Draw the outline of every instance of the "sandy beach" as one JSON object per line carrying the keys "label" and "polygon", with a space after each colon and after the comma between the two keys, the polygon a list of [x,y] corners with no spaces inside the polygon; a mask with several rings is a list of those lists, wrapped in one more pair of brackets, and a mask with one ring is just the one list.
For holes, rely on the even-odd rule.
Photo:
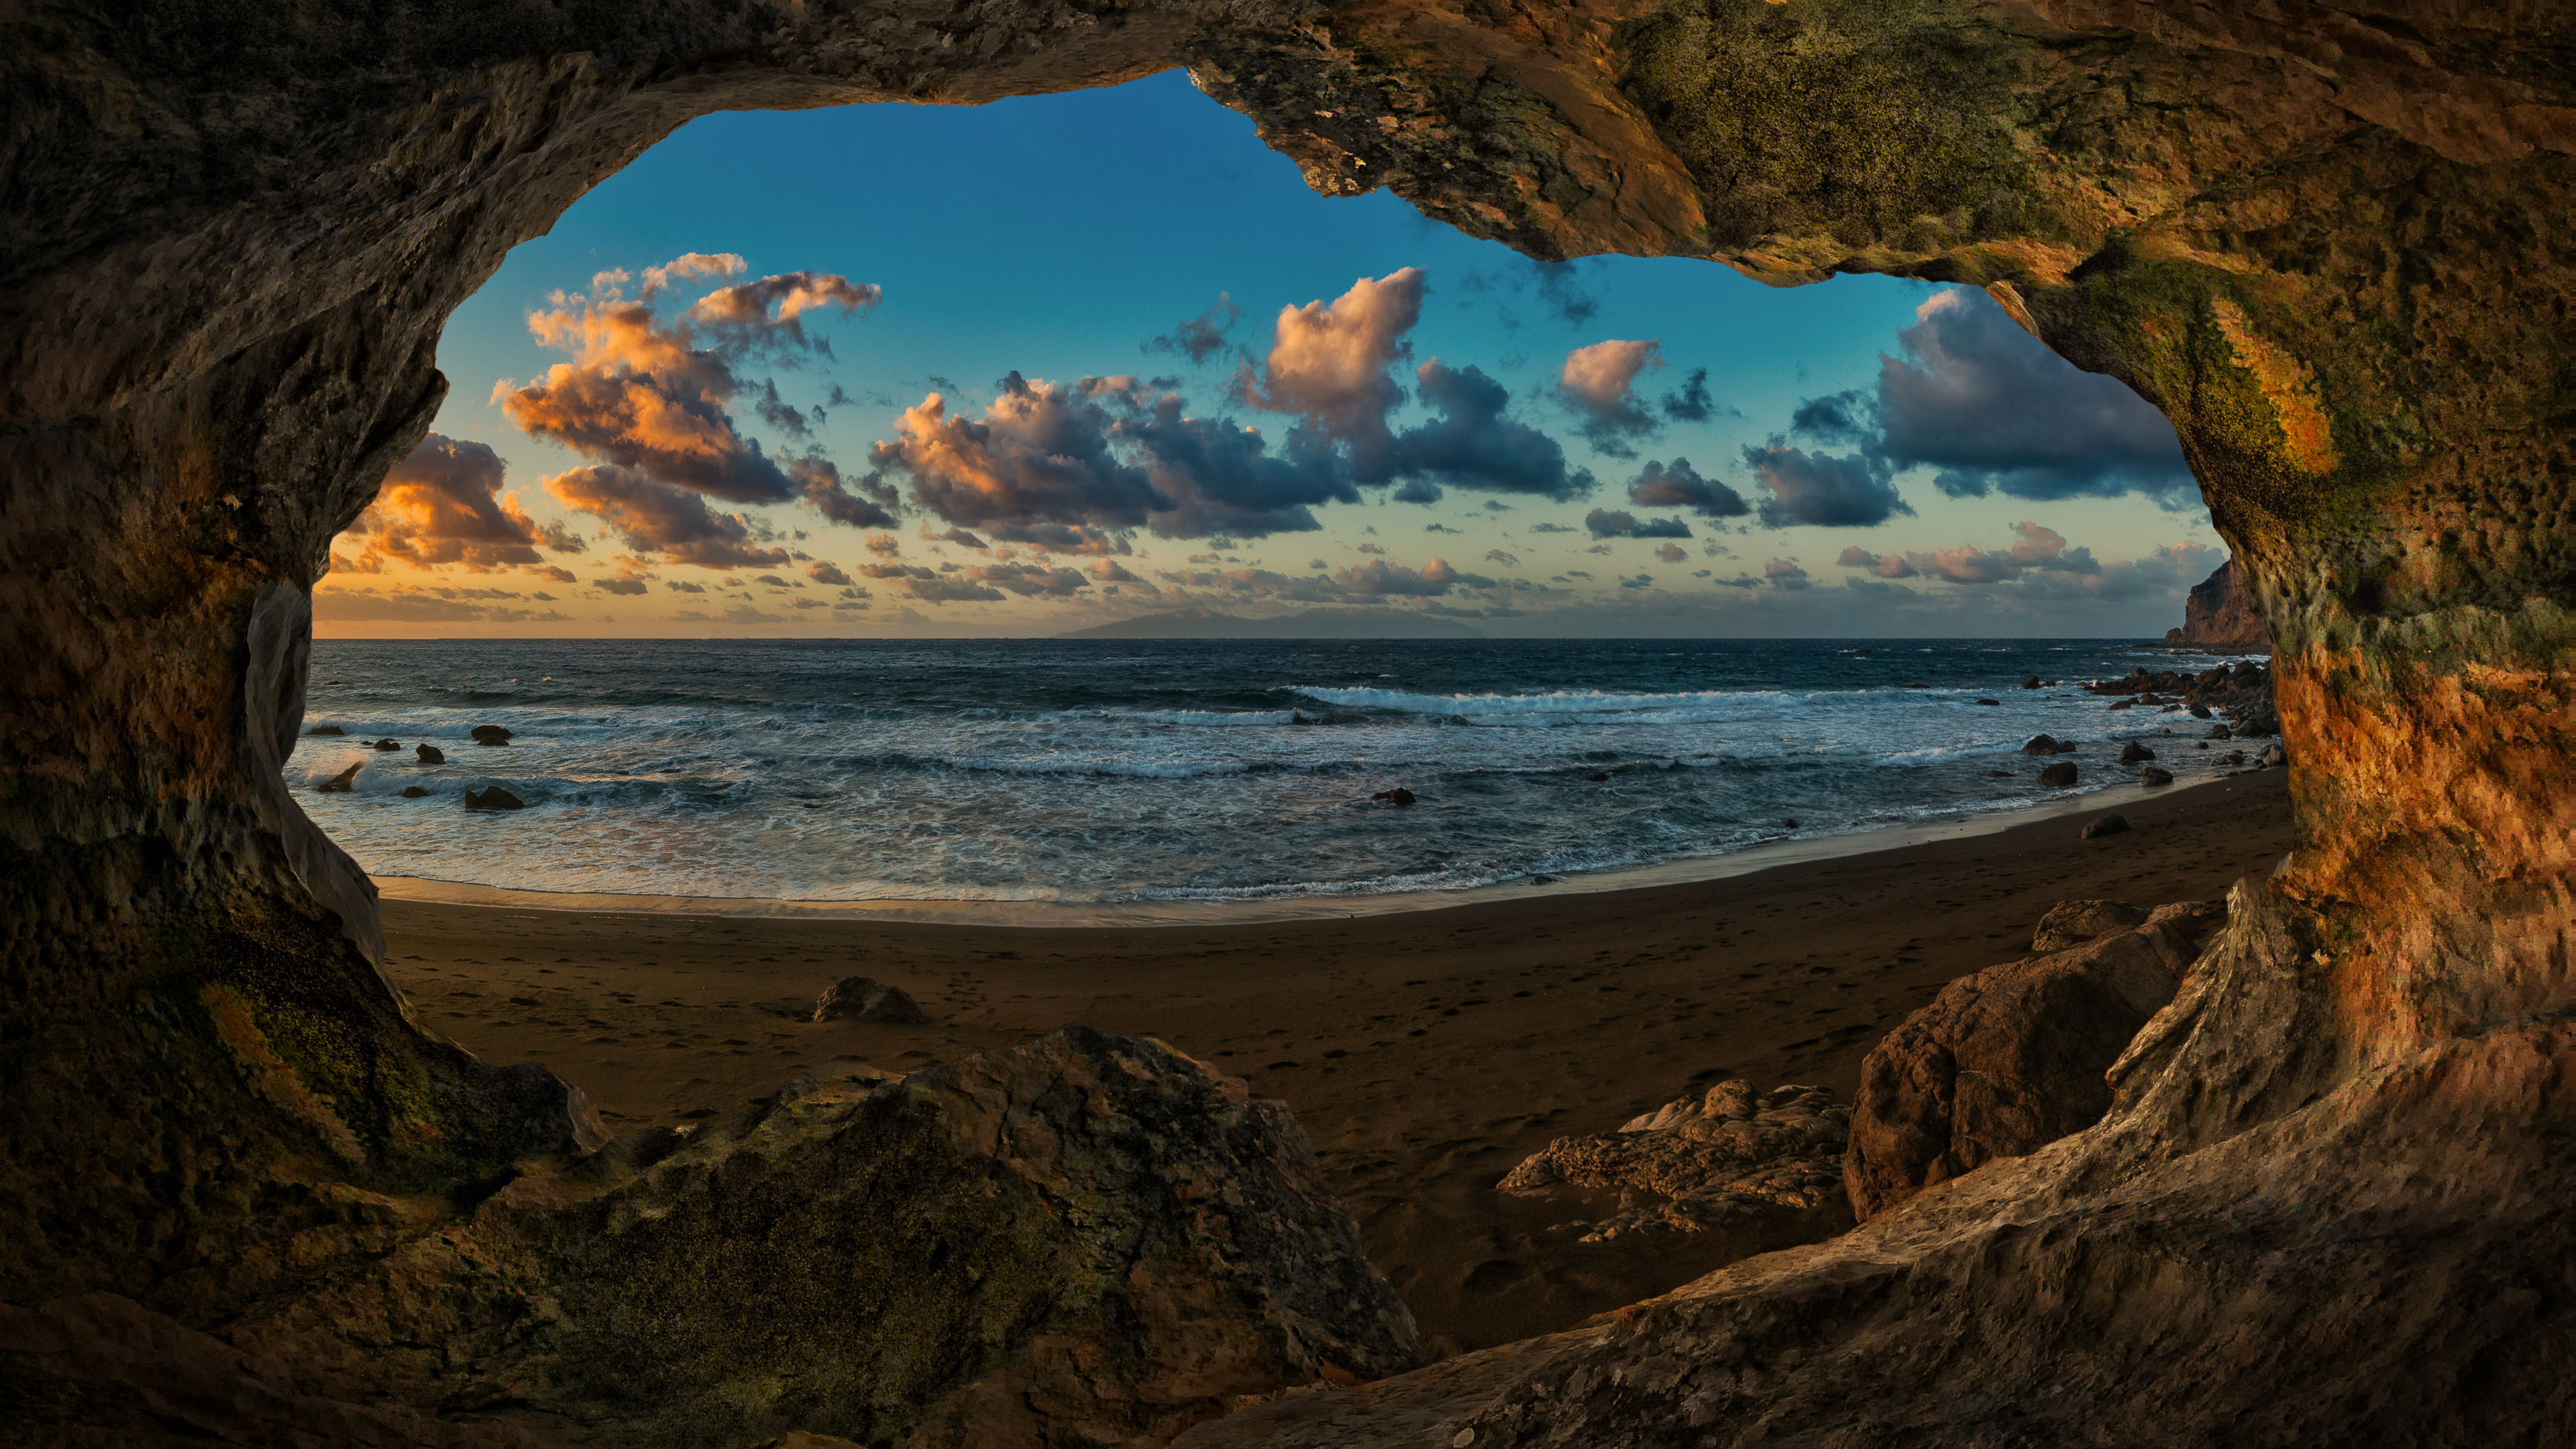
{"label": "sandy beach", "polygon": [[[1493,1182],[1552,1137],[1606,1131],[1638,1112],[1722,1077],[1823,1085],[1848,1099],[1868,1048],[1951,978],[2025,954],[2032,924],[2057,901],[2103,897],[2147,904],[2220,897],[2238,877],[2269,871],[2292,845],[2285,772],[2272,769],[2121,805],[2129,833],[2080,841],[2080,817],[2058,817],[1975,836],[1801,862],[1721,879],[1619,891],[1583,891],[1354,918],[1129,928],[930,924],[851,917],[768,918],[385,901],[393,974],[425,1023],[494,1062],[541,1061],[590,1092],[616,1131],[717,1115],[767,1095],[809,1065],[843,1058],[903,1071],[1077,1024],[1161,1039],[1289,1103],[1360,1222],[1373,1259],[1405,1295],[1435,1351],[1456,1352],[1550,1330],[1662,1291],[1773,1243],[1729,1234],[1661,1235],[1588,1245],[1556,1227],[1570,1208],[1501,1197]],[[868,974],[911,991],[934,1019],[928,1026],[808,1021],[817,992],[847,974]]]}

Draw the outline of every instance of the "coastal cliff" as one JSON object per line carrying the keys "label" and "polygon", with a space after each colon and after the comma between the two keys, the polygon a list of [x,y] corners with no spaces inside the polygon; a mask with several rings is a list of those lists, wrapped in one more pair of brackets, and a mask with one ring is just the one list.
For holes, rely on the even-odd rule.
{"label": "coastal cliff", "polygon": [[[2570,1387],[2576,1040],[2571,532],[2576,358],[2576,20],[2532,3],[2294,0],[2253,11],[2181,0],[1691,0],[1663,7],[1430,0],[810,5],[488,6],[452,11],[155,1],[13,14],[0,53],[0,498],[2,916],[0,1206],[16,1436],[61,1439],[259,1312],[293,1323],[294,1393],[449,1443],[527,1399],[455,1400],[370,1347],[378,1320],[336,1290],[404,1243],[422,1272],[403,1293],[478,1294],[480,1263],[453,1235],[508,1183],[542,1177],[597,1146],[574,1091],[544,1075],[497,1073],[421,1031],[381,971],[373,886],[285,795],[277,766],[302,717],[313,585],[344,528],[437,410],[439,327],[518,243],[682,121],[716,109],[989,99],[1120,81],[1179,64],[1334,194],[1391,186],[1440,219],[1546,259],[1604,252],[1702,257],[1784,286],[1864,270],[1976,285],[2077,366],[2118,377],[2168,414],[2269,632],[2302,845],[2273,877],[2239,886],[2227,934],[2113,1070],[2114,1106],[2096,1128],[1927,1192],[1837,1241],[1749,1262],[1594,1327],[1216,1421],[1190,1442],[1632,1444],[1746,1440],[1988,1442],[2017,1437],[2511,1442],[2576,1433]],[[691,1333],[716,1376],[761,1383],[768,1339]],[[541,1319],[573,1283],[539,1256],[511,1289]],[[758,1423],[718,1393],[686,1442],[738,1442]],[[753,1228],[710,1218],[710,1261]]]}
{"label": "coastal cliff", "polygon": [[2253,606],[2241,567],[2232,559],[2187,593],[2184,626],[2168,630],[2164,643],[2169,647],[2236,653],[2270,653],[2273,644],[2268,626]]}

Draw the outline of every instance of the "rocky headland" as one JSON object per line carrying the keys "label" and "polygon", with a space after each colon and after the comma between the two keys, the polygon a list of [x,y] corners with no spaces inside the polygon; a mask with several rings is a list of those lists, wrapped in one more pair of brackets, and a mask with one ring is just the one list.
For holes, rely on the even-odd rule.
{"label": "rocky headland", "polygon": [[2269,654],[2274,649],[2270,629],[2253,602],[2241,565],[2233,558],[2187,594],[2184,625],[2167,631],[2164,643],[2169,647],[2219,653]]}
{"label": "rocky headland", "polygon": [[[1145,1442],[1295,1383],[1376,1382],[1279,1398],[1187,1432],[1190,1444],[2156,1443],[2547,1442],[2570,1435],[2576,1039],[2570,417],[2576,361],[2576,18],[2535,4],[2304,0],[2247,10],[2178,0],[1703,0],[1667,8],[1178,0],[1099,10],[1055,4],[420,8],[150,3],[15,14],[0,59],[8,206],[0,210],[0,618],[9,755],[0,765],[0,1233],[14,1442],[528,1442],[562,1430],[618,1443],[738,1443],[801,1411],[910,1442]],[[1419,1369],[1282,1122],[1151,1048],[1070,1035],[909,1088],[847,1087],[646,1164],[606,1160],[581,1094],[542,1068],[496,1069],[425,1031],[387,977],[374,885],[304,817],[278,770],[303,721],[313,586],[342,530],[439,408],[438,330],[508,251],[678,123],[713,110],[895,100],[963,102],[1118,81],[1179,64],[1331,193],[1391,186],[1434,216],[1546,259],[1606,252],[1704,257],[1784,285],[1868,270],[1976,285],[2070,361],[2119,378],[2168,414],[2269,634],[2301,843],[2275,874],[2237,887],[2226,928],[2109,1070],[2110,1107],[2090,1128],[1933,1184],[1831,1241],[1751,1260],[1592,1326]],[[938,1326],[900,1344],[852,1315],[863,1302]],[[856,1193],[865,1213],[798,1215],[817,1188]]]}

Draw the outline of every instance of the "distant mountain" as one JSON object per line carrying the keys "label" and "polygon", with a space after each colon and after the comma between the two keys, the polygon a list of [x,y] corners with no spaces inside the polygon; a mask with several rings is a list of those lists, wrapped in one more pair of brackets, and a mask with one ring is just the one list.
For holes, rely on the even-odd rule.
{"label": "distant mountain", "polygon": [[1135,618],[1060,634],[1064,639],[1223,638],[1264,639],[1328,638],[1483,639],[1481,632],[1452,620],[1404,611],[1384,609],[1352,610],[1317,610],[1265,619],[1245,618],[1203,609],[1186,609]]}

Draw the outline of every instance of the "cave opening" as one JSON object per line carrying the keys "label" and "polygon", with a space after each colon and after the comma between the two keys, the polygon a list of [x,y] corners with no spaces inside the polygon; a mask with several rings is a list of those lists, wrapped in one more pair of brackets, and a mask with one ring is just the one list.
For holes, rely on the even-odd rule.
{"label": "cave opening", "polygon": [[[821,1423],[852,1436],[1168,1438],[1231,1408],[1192,1443],[1389,1442],[1434,1423],[1454,1442],[1656,1443],[1756,1424],[1969,1441],[2060,1419],[2131,1438],[2550,1440],[2566,1430],[2570,841],[2569,421],[2569,21],[2529,6],[2311,4],[2246,18],[2178,5],[1904,5],[1854,29],[1843,3],[1709,0],[1650,38],[1612,15],[1496,6],[989,8],[968,16],[684,4],[623,13],[532,6],[361,24],[310,6],[49,13],[11,48],[4,550],[9,713],[6,1022],[6,1294],[22,1423],[260,1437],[323,1421],[428,1443],[539,1437],[462,1416],[559,1414],[627,1442],[737,1442]],[[1815,1248],[1756,1262],[1609,1322],[1423,1375],[1347,1253],[1271,1279],[1156,1273],[1209,1258],[1168,1213],[1066,1214],[944,1146],[980,1109],[851,1075],[810,1083],[811,1106],[849,1128],[823,1147],[604,1159],[580,1099],[547,1072],[491,1069],[420,1031],[383,977],[373,889],[282,789],[313,655],[311,594],[331,547],[437,414],[439,328],[507,252],[692,115],[906,97],[974,101],[1130,80],[1186,62],[1325,191],[1385,180],[1430,215],[1533,254],[1713,255],[1781,283],[1873,270],[1981,288],[2014,322],[2163,411],[2273,629],[2301,843],[2277,875],[2239,883],[2224,940],[2112,1071],[2104,1122]],[[1342,1242],[1261,1104],[1199,1098],[1118,1161],[1183,1150],[1263,1242]],[[1196,1090],[1184,1065],[1069,1033],[978,1089],[1032,1103],[1079,1077],[1133,1122]],[[1198,1325],[1292,1289],[1297,1334],[1243,1337],[1243,1380],[1189,1378],[1158,1336],[1106,1336],[1048,1306],[1116,1304],[1129,1325]],[[1924,126],[1932,173],[1862,174],[1796,138],[1801,105],[1836,113],[1876,157]],[[1794,41],[1806,83],[1749,128],[1688,110],[1694,96],[1746,96]],[[1956,79],[1861,104],[1841,81],[1890,69]],[[707,1263],[800,1264],[745,1302]],[[1107,1158],[1085,1206],[1140,1204]],[[898,1268],[935,1252],[972,1272],[926,1285]],[[1385,1381],[1247,1407],[1285,1383]],[[850,1199],[824,1161],[877,1165]],[[1067,1238],[1074,1222],[1129,1224],[1138,1236]],[[1104,1362],[1153,1387],[1100,1393]]]}

